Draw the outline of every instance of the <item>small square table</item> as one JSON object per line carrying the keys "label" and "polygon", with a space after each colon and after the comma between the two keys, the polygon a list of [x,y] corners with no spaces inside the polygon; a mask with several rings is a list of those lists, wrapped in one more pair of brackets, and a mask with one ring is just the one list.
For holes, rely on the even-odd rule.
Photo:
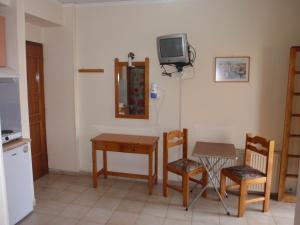
{"label": "small square table", "polygon": [[[218,196],[222,203],[222,204],[228,215],[231,215],[224,201],[223,200],[218,188],[218,181],[220,184],[219,174],[222,169],[226,164],[230,160],[237,160],[236,152],[235,148],[233,144],[220,143],[204,142],[196,142],[192,155],[198,158],[205,168],[208,174],[209,178],[209,182],[204,186],[200,192],[195,198],[189,205],[188,208],[189,208],[199,199],[202,194],[208,187],[211,182]],[[213,157],[217,161],[212,162]]]}

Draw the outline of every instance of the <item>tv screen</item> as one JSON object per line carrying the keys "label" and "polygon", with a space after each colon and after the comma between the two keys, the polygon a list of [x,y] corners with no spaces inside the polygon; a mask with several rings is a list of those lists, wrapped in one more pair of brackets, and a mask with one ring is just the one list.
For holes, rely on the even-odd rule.
{"label": "tv screen", "polygon": [[183,56],[183,49],[182,42],[182,38],[170,38],[168,39],[161,39],[160,42],[161,42],[160,45],[161,57],[165,58],[168,57],[178,57]]}
{"label": "tv screen", "polygon": [[166,65],[170,64],[179,65],[187,65],[191,62],[190,61],[187,38],[187,34],[183,33],[179,33],[181,34],[173,34],[161,36],[157,38],[157,47],[159,60],[161,65]]}

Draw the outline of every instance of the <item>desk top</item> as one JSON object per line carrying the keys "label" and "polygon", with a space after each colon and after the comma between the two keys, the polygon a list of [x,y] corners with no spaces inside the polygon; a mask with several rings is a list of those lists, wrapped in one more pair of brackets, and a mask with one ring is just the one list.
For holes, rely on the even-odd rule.
{"label": "desk top", "polygon": [[233,144],[220,143],[200,142],[196,142],[196,144],[193,151],[193,155],[196,156],[203,156],[216,157],[225,158],[236,159],[236,152],[235,148]]}
{"label": "desk top", "polygon": [[159,139],[159,137],[153,136],[149,136],[133,135],[119,134],[103,133],[91,139],[92,142],[96,141],[111,142],[120,143],[135,144],[148,145],[152,145],[156,143]]}

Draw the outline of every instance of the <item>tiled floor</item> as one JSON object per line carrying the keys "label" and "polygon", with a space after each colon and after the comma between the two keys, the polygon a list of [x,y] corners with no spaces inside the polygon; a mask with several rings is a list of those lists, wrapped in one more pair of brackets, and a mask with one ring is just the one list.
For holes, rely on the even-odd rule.
{"label": "tiled floor", "polygon": [[[181,194],[172,191],[167,199],[163,197],[161,191],[161,185],[156,185],[153,196],[147,195],[147,183],[143,182],[117,179],[100,179],[100,186],[96,189],[92,188],[91,183],[91,177],[87,176],[71,176],[50,174],[37,181],[35,184],[37,204],[33,213],[18,224],[23,225],[132,225],[215,225],[219,224],[224,225],[292,225],[293,221],[295,204],[287,204],[271,201],[271,211],[265,214],[259,211],[261,204],[250,205],[247,209],[245,217],[241,218],[234,216],[227,216],[224,210],[216,199],[215,193],[211,191],[207,199],[200,198],[193,208],[187,212],[184,209],[181,205]],[[230,208],[232,214],[236,215],[237,197],[232,195],[225,201]]]}

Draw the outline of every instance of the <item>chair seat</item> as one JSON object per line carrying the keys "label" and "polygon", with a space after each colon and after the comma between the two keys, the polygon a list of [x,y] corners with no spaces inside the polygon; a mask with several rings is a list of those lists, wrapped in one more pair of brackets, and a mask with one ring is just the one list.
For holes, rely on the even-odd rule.
{"label": "chair seat", "polygon": [[252,167],[245,165],[241,165],[243,166],[236,166],[225,168],[223,170],[232,174],[235,176],[239,177],[241,180],[250,179],[258,178],[262,177],[266,177],[266,175],[260,171]]}
{"label": "chair seat", "polygon": [[203,166],[203,165],[193,160],[189,159],[181,159],[174,161],[168,164],[168,168],[172,170],[173,167],[176,171],[188,172],[186,173],[188,173],[193,171],[198,168]]}

